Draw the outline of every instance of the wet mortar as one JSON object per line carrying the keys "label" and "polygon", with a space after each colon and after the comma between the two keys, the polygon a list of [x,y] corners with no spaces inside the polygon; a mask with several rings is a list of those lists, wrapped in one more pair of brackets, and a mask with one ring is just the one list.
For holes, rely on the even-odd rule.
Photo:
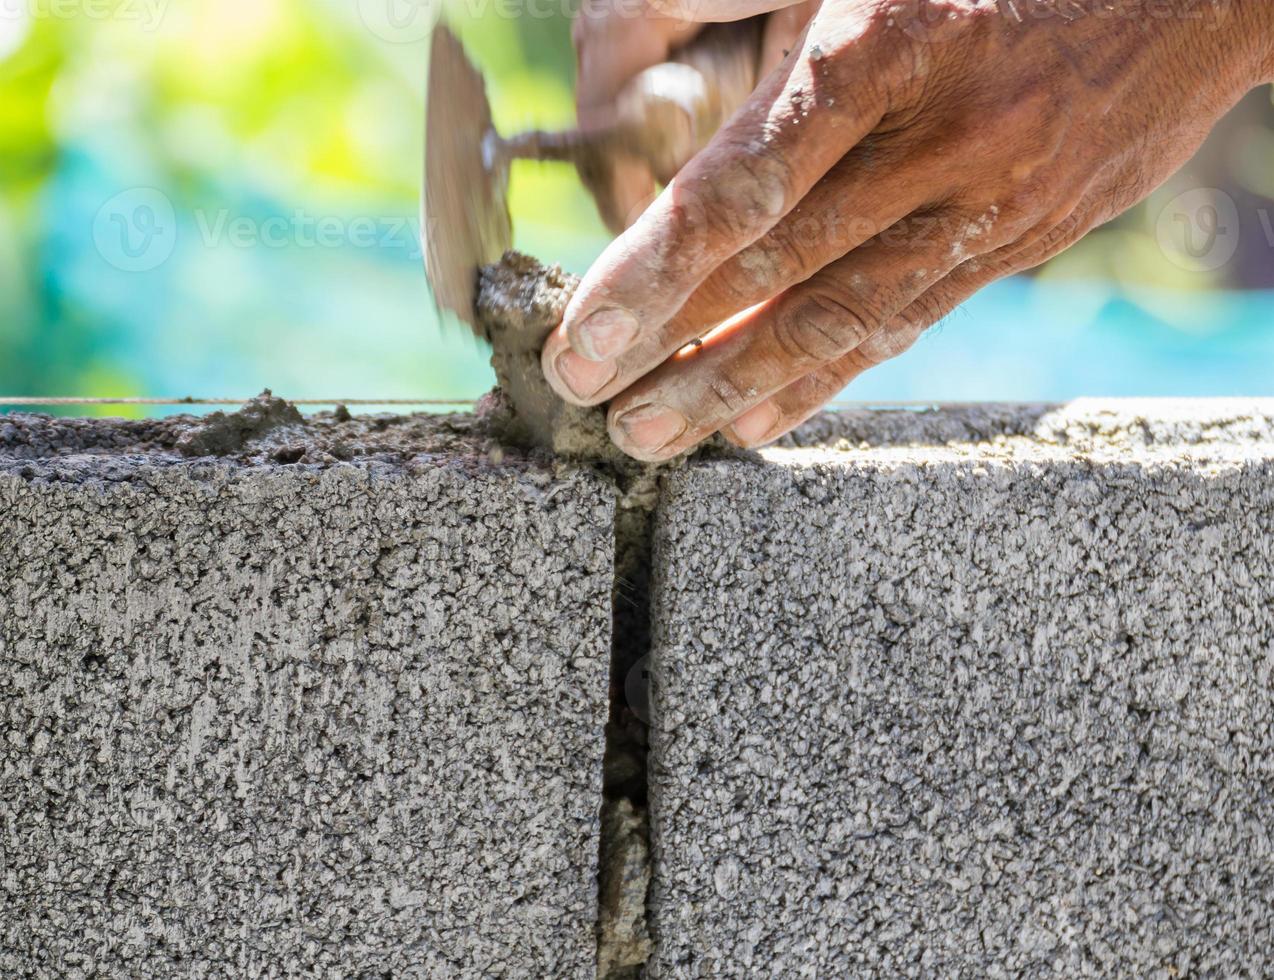
{"label": "wet mortar", "polygon": [[659,497],[658,468],[637,462],[620,453],[607,434],[605,408],[581,408],[563,403],[544,380],[539,355],[545,339],[557,327],[580,280],[556,266],[545,266],[534,259],[510,250],[499,263],[485,267],[479,275],[477,309],[479,323],[493,347],[492,364],[500,384],[487,417],[493,432],[511,444],[551,449],[556,456],[584,461],[612,476],[618,493],[615,533],[610,716],[606,727],[599,869],[598,976],[606,980],[637,977],[651,954],[646,908],[650,869],[647,803],[647,724],[627,698],[650,647],[650,568],[655,508]]}

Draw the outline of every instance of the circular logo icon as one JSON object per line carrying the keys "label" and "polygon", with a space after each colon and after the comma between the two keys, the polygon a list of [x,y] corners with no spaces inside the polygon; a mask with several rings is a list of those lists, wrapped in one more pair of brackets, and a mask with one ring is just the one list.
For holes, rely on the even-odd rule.
{"label": "circular logo icon", "polygon": [[896,4],[891,15],[890,26],[896,27],[913,40],[924,43],[939,39],[941,32],[952,20],[952,14],[947,4],[933,4],[929,0],[905,0]]}
{"label": "circular logo icon", "polygon": [[617,3],[612,2],[602,5],[595,2],[586,6],[609,13],[613,11],[623,16],[656,16],[675,19],[684,22],[699,22],[699,13],[705,0],[628,0]]}
{"label": "circular logo icon", "polygon": [[356,0],[359,17],[367,29],[383,41],[396,44],[407,44],[418,43],[429,37],[442,12],[442,0]]}
{"label": "circular logo icon", "polygon": [[653,685],[655,681],[652,666],[651,657],[647,655],[638,660],[629,671],[625,679],[624,690],[625,698],[630,709],[637,718],[649,726],[651,720],[650,709]]}
{"label": "circular logo icon", "polygon": [[167,196],[156,188],[133,188],[115,195],[103,204],[95,216],[92,233],[95,247],[101,257],[114,268],[127,272],[144,272],[152,270],[165,262],[172,254],[176,246],[177,223],[173,205]]}
{"label": "circular logo icon", "polygon": [[1232,260],[1239,246],[1240,222],[1237,207],[1231,196],[1216,188],[1197,188],[1176,196],[1161,210],[1156,222],[1156,238],[1163,254],[1175,265],[1188,271],[1199,272],[1216,270]]}

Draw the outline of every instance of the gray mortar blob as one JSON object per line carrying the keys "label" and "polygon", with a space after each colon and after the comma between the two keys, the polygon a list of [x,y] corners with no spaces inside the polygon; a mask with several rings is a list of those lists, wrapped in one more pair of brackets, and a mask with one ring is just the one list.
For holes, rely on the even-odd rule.
{"label": "gray mortar blob", "polygon": [[266,389],[261,395],[247,403],[239,410],[228,414],[218,411],[203,417],[200,423],[178,441],[177,448],[182,455],[190,457],[215,455],[222,456],[242,449],[246,442],[282,425],[303,423],[303,418],[295,406]]}
{"label": "gray mortar blob", "polygon": [[582,408],[567,404],[549,387],[541,369],[540,352],[546,338],[558,325],[580,280],[555,265],[545,266],[529,256],[509,250],[499,262],[481,269],[477,301],[478,321],[492,345],[492,365],[508,403],[496,402],[504,411],[493,412],[491,418],[501,436],[514,444],[543,446],[562,456],[614,462],[625,460],[607,436],[605,408]]}

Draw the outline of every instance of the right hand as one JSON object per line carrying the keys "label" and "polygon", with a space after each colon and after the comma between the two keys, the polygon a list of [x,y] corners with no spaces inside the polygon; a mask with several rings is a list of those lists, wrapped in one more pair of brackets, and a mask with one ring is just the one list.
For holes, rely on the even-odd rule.
{"label": "right hand", "polygon": [[[1274,79],[1274,3],[1217,4],[1210,0],[1041,0],[1026,19],[985,0],[925,0],[919,21],[914,0],[824,0],[792,52],[630,228],[612,243],[586,275],[541,356],[546,376],[559,395],[577,404],[609,403],[610,433],[621,449],[640,460],[668,460],[718,431],[744,447],[763,446],[798,424],[865,370],[901,353],[927,329],[983,286],[1046,260],[1149,194],[1196,151],[1216,119],[1252,87]],[[687,17],[736,10],[738,0],[683,0]]]}
{"label": "right hand", "polygon": [[[676,50],[691,41],[705,25],[662,10],[676,10],[679,5],[655,0],[594,0],[583,4],[573,24],[573,38],[577,53],[576,111],[582,129],[605,124],[623,87],[640,72],[669,60]],[[615,154],[602,161],[595,160],[580,170],[580,178],[594,196],[602,219],[612,232],[619,233],[631,225],[658,193],[657,183],[647,163],[637,156]],[[758,78],[767,75],[786,55],[817,8],[819,0],[801,0],[766,16]],[[731,15],[713,19],[742,19],[773,5],[740,0],[732,6]]]}

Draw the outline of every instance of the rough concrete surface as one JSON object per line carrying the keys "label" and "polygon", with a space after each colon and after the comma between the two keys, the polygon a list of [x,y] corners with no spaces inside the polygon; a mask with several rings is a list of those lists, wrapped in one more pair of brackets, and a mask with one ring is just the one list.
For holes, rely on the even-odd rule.
{"label": "rough concrete surface", "polygon": [[600,857],[601,867],[612,869],[598,881],[603,893],[599,906],[598,936],[599,940],[598,974],[602,979],[636,977],[650,956],[650,940],[645,907],[650,878],[649,832],[643,807],[640,811],[630,799],[606,799],[602,812],[602,847]]}
{"label": "rough concrete surface", "polygon": [[655,535],[650,771],[653,877],[650,905],[654,977],[1263,976],[1274,970],[1274,402],[1267,401],[998,407],[825,416],[762,458],[706,461],[665,475]]}
{"label": "rough concrete surface", "polygon": [[664,470],[564,463],[505,443],[517,415],[497,396],[472,416],[300,416],[268,393],[238,412],[129,422],[0,416],[0,975],[580,977],[648,977],[1268,975],[1274,963],[1274,403],[1244,401],[1071,403],[848,411],[819,417],[761,456],[721,448]]}
{"label": "rough concrete surface", "polygon": [[596,955],[598,828],[610,650],[614,492],[589,470],[556,468],[494,445],[473,418],[323,416],[305,422],[266,405],[235,419],[115,423],[0,415],[0,976],[206,976],[591,977]]}

